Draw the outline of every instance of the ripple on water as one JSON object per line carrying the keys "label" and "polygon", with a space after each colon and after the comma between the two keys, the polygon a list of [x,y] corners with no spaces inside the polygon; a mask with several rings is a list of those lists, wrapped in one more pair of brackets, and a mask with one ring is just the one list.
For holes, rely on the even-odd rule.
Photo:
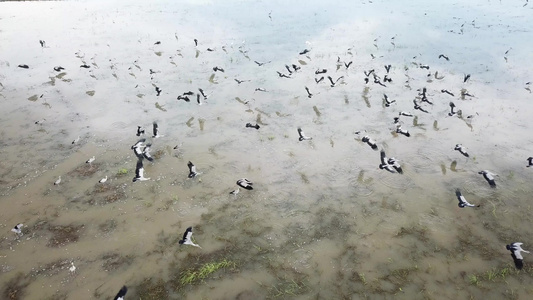
{"label": "ripple on water", "polygon": [[306,269],[309,269],[311,266],[311,259],[312,259],[314,255],[314,251],[307,249],[298,249],[292,252],[292,253],[287,259],[288,264],[298,272],[302,272]]}
{"label": "ripple on water", "polygon": [[380,182],[384,185],[390,188],[397,189],[406,190],[414,186],[414,184],[411,178],[406,174],[395,174],[385,171],[381,172],[383,173],[379,178],[379,182]]}
{"label": "ripple on water", "polygon": [[442,173],[441,165],[443,161],[449,161],[451,160],[447,153],[437,148],[431,147],[426,146],[418,150],[415,155],[406,157],[405,160],[408,161],[415,173],[430,174],[435,174]]}

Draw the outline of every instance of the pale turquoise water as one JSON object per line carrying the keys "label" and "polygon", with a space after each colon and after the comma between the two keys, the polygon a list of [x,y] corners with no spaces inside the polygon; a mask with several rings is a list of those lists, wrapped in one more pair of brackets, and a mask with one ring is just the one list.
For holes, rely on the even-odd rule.
{"label": "pale turquoise water", "polygon": [[[529,170],[525,159],[530,156],[529,119],[531,93],[525,89],[531,78],[531,7],[492,1],[426,3],[378,1],[353,3],[224,1],[218,2],[127,1],[121,4],[94,1],[82,2],[24,2],[0,4],[0,97],[1,104],[0,223],[5,230],[0,243],[2,297],[17,296],[21,299],[110,299],[125,284],[130,288],[127,299],[261,299],[265,298],[370,299],[528,299],[531,295],[532,271],[529,254],[524,254],[524,269],[516,272],[505,244],[521,240],[526,250],[532,248]],[[145,161],[145,174],[151,181],[131,184],[136,160],[130,148],[136,141],[136,125],[149,126],[158,120],[163,137],[153,140],[154,165]],[[363,129],[404,166],[404,176],[379,170],[379,155],[353,134]],[[230,264],[194,284],[181,284],[184,273],[225,260]],[[393,82],[385,88],[371,83],[365,91],[363,70],[375,69],[381,77],[390,63]],[[403,116],[403,128],[410,130],[411,138],[394,135],[392,119],[402,110],[417,114],[419,127]],[[180,93],[201,88],[212,94],[203,106],[175,100]],[[430,114],[414,112],[412,100],[424,86],[434,104],[424,104]],[[316,85],[314,71],[325,67],[333,78],[344,76],[344,82],[333,88],[324,82]],[[186,227],[193,226],[200,249],[177,245]],[[459,209],[454,192],[458,186],[470,202],[483,205],[478,209]],[[241,190],[237,197],[228,194],[242,176],[254,181],[254,191]],[[449,100],[474,120],[468,123],[456,117],[447,117]],[[496,189],[491,189],[478,172],[485,168],[499,174]],[[283,65],[298,64],[302,69],[290,79],[278,78],[276,71],[287,73]],[[198,179],[187,179],[189,159],[203,172]],[[472,156],[468,160],[452,149],[458,142],[466,146]],[[18,239],[8,230],[22,221],[25,236]],[[300,126],[314,140],[299,142],[296,129]],[[382,106],[383,93],[398,101],[387,109]],[[256,123],[260,113],[261,129],[245,129],[246,122]],[[209,81],[214,65],[226,69]],[[354,64],[336,70],[337,58]],[[66,69],[63,78],[51,68],[59,64]],[[418,67],[417,63],[429,65],[432,76]],[[94,154],[97,158],[92,167],[83,163]],[[476,97],[459,97],[462,87]],[[455,92],[455,97],[440,93],[441,88]],[[164,91],[156,98],[153,83]],[[105,186],[97,183],[106,174],[109,178]],[[60,174],[63,182],[55,187],[53,183]],[[253,61],[271,62],[259,68]],[[20,63],[30,65],[28,70],[17,68]],[[46,48],[40,48],[39,39],[46,40]],[[237,85],[234,78],[251,81]],[[305,48],[312,50],[306,55],[298,55]],[[308,99],[305,86],[315,95]],[[88,70],[79,67],[83,62],[91,66]],[[445,79],[434,79],[435,70]],[[463,84],[466,72],[473,76]],[[451,61],[437,58],[445,53]],[[79,145],[70,144],[79,135]],[[33,123],[44,118],[42,126]]]}

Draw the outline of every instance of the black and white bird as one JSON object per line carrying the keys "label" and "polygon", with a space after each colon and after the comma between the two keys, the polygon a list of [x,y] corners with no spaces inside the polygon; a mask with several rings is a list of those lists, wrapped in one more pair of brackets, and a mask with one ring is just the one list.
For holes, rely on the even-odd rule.
{"label": "black and white bird", "polygon": [[400,114],[398,115],[402,116],[413,117],[413,115],[411,113],[402,111],[398,113]]}
{"label": "black and white bird", "polygon": [[248,190],[253,190],[253,183],[249,180],[245,178],[244,178],[237,180],[236,184],[241,187]]}
{"label": "black and white bird", "polygon": [[388,74],[390,71],[391,67],[390,63],[389,65],[385,65],[386,73]]}
{"label": "black and white bird", "polygon": [[195,244],[192,240],[192,227],[188,227],[185,232],[183,236],[183,239],[179,241],[179,244],[182,245],[189,245],[201,248],[198,244]]}
{"label": "black and white bird", "polygon": [[64,70],[66,69],[60,66],[57,66],[53,68],[56,72],[62,72],[60,71]]}
{"label": "black and white bird", "polygon": [[466,81],[472,76],[469,74],[465,74],[464,77],[464,83],[466,83]]}
{"label": "black and white bird", "polygon": [[196,167],[190,160],[187,165],[189,169],[189,173],[188,178],[192,178],[196,177],[199,173],[197,172]]}
{"label": "black and white bird", "polygon": [[366,135],[362,137],[361,141],[368,144],[373,150],[377,150],[378,148],[377,144],[372,139]]}
{"label": "black and white bird", "polygon": [[23,225],[24,224],[20,223],[18,224],[11,229],[11,231],[18,235],[18,236],[22,236],[23,235],[22,230]]}
{"label": "black and white bird", "polygon": [[219,71],[224,73],[226,71],[224,69],[217,66],[216,65],[213,69],[214,73],[215,72]]}
{"label": "black and white bird", "polygon": [[107,174],[105,177],[99,180],[99,183],[105,183],[107,181],[108,177]]}
{"label": "black and white bird", "polygon": [[445,93],[451,96],[453,96],[455,95],[451,92],[445,89],[443,89],[442,88],[441,93]]}
{"label": "black and white bird", "polygon": [[388,164],[394,168],[399,174],[403,174],[403,170],[398,160],[393,157],[392,157],[387,160]]}
{"label": "black and white bird", "polygon": [[155,122],[153,122],[153,136],[151,137],[156,138],[162,137],[159,134],[158,124]]}
{"label": "black and white bird", "polygon": [[114,298],[114,300],[124,300],[125,294],[126,296],[127,290],[128,290],[126,286],[123,286]]}
{"label": "black and white bird", "polygon": [[59,185],[61,182],[61,176],[57,177],[59,178],[54,182],[54,185]]}
{"label": "black and white bird", "polygon": [[525,167],[529,167],[533,166],[533,157],[528,157],[527,160],[528,161],[528,165]]}
{"label": "black and white bird", "polygon": [[493,189],[494,188],[496,187],[495,179],[494,181],[494,176],[497,176],[497,174],[491,173],[491,172],[487,170],[483,170],[479,172],[478,173],[478,174],[482,174],[485,179]]}
{"label": "black and white bird", "polygon": [[93,157],[89,158],[86,162],[86,163],[91,164],[93,161],[94,163],[95,157],[94,155]]}
{"label": "black and white bird", "polygon": [[239,192],[240,190],[239,186],[238,188],[230,192],[229,194],[234,195],[236,196]]}
{"label": "black and white bird", "polygon": [[143,181],[150,180],[150,178],[145,178],[144,175],[144,169],[142,159],[138,159],[136,166],[135,177],[133,178],[133,182],[139,181]]}
{"label": "black and white bird", "polygon": [[139,128],[137,128],[137,132],[136,135],[139,136],[140,136],[145,134],[145,130],[140,126],[136,126]]}
{"label": "black and white bird", "polygon": [[456,112],[454,110],[456,106],[454,106],[456,105],[452,102],[449,103],[450,108],[450,112],[447,114],[450,116],[452,116],[456,114]]}
{"label": "black and white bird", "polygon": [[315,71],[315,75],[322,74],[326,73],[327,71],[327,69],[319,69]]}
{"label": "black and white bird", "polygon": [[80,140],[80,136],[79,136],[73,140],[72,143],[73,144],[77,144]]}
{"label": "black and white bird", "polygon": [[391,166],[388,162],[388,158],[387,158],[384,150],[381,150],[380,153],[381,164],[379,166],[380,169],[384,169],[392,173],[395,173],[393,166]]}
{"label": "black and white bird", "polygon": [[150,153],[151,149],[151,144],[147,144],[144,148],[142,152],[143,157],[149,161],[152,162],[154,160]]}
{"label": "black and white bird", "polygon": [[460,153],[466,157],[469,157],[469,153],[468,155],[466,148],[460,144],[456,144],[455,148],[453,149],[459,151]]}
{"label": "black and white bird", "polygon": [[248,128],[255,128],[257,131],[260,127],[261,126],[256,123],[255,125],[254,125],[250,123],[246,123],[245,127]]}
{"label": "black and white bird", "polygon": [[459,202],[458,205],[460,208],[469,207],[480,207],[480,205],[474,205],[469,203],[462,194],[459,188],[457,188],[455,192],[456,194],[456,196]]}
{"label": "black and white bird", "polygon": [[160,93],[163,91],[158,87],[156,85],[155,89],[156,93],[156,96],[160,96]]}
{"label": "black and white bird", "polygon": [[523,265],[523,258],[521,254],[521,252],[529,253],[531,252],[522,249],[521,246],[524,243],[518,242],[517,242],[506,245],[506,249],[510,251],[516,267],[518,269],[522,269]]}
{"label": "black and white bird", "polygon": [[390,107],[391,104],[397,101],[395,100],[389,100],[389,97],[385,94],[383,94],[384,98],[383,96],[383,102],[385,107]]}
{"label": "black and white bird", "polygon": [[134,150],[135,155],[140,159],[144,158],[143,157],[143,150],[145,139],[141,139],[135,144],[130,148],[133,150]]}
{"label": "black and white bird", "polygon": [[312,137],[310,137],[306,136],[302,129],[300,128],[297,129],[299,136],[299,141],[310,140],[312,140]]}
{"label": "black and white bird", "polygon": [[402,134],[403,135],[407,137],[410,137],[410,134],[408,130],[403,130],[401,124],[396,124],[396,133]]}
{"label": "black and white bird", "polygon": [[271,61],[266,62],[262,62],[254,61],[258,66],[262,66],[271,62]]}

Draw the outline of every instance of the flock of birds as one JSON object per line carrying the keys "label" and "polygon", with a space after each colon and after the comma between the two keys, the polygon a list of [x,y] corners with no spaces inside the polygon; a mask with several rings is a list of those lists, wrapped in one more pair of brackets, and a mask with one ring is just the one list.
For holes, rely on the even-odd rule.
{"label": "flock of birds", "polygon": [[[152,143],[148,143],[144,137],[146,130],[141,126],[137,126],[136,136],[141,137],[131,148],[137,158],[133,182],[146,181],[151,179],[145,176],[144,161],[154,162],[154,158],[150,154]],[[384,149],[379,149],[378,143],[362,130],[354,133],[360,137],[360,141],[366,144],[373,150],[380,152],[380,160],[379,169],[392,173],[403,174],[403,170],[399,160],[393,157],[387,157]],[[390,73],[392,65],[384,65],[385,74],[380,75],[376,69],[364,70],[364,85],[375,84],[385,88],[394,81]],[[334,78],[328,74],[327,68],[319,68],[314,72],[315,76],[314,80],[317,85],[328,79],[330,89],[345,83],[345,76]],[[429,113],[427,105],[433,105],[428,96],[426,87],[418,90],[418,94],[413,101],[413,109],[422,113]],[[523,265],[521,252],[530,253],[521,248],[522,243],[517,242],[506,245],[506,249],[510,251],[516,267],[520,270]],[[394,132],[409,138],[412,134],[403,128],[401,118],[418,118],[410,112],[400,111],[393,121],[396,128]],[[204,90],[200,88],[197,93],[189,91],[179,95],[176,100],[190,102],[190,98],[195,96],[199,106],[212,95],[206,94]],[[289,79],[297,73],[302,72],[302,67],[295,64],[285,64],[286,72],[276,71],[279,78]],[[192,238],[193,228],[188,227],[179,241],[179,245],[188,245],[201,248]],[[244,177],[236,181],[237,188],[229,193],[236,196],[242,188],[248,190],[253,190],[253,183]],[[456,106],[453,102],[449,102],[450,111],[447,116],[456,116],[468,123],[472,121],[474,115],[464,117],[461,110],[456,110]],[[471,207],[475,208],[481,206],[469,203],[462,194],[458,187],[455,191],[459,208]],[[492,188],[496,188],[495,174],[487,170],[478,171]],[[194,178],[201,174],[192,162],[188,161],[187,165],[189,170],[188,178]],[[352,65],[354,61],[344,62],[338,56],[336,64],[337,71],[341,68],[348,70]],[[164,136],[160,134],[158,123],[153,121],[152,128],[152,141]],[[314,139],[305,134],[302,128],[297,127],[298,141],[308,141]],[[383,94],[383,107],[388,108],[395,104],[397,100],[391,100],[387,94]],[[469,157],[467,149],[461,144],[456,144],[454,149],[464,156]],[[123,286],[115,297],[114,300],[123,300],[127,292],[127,287]],[[11,229],[18,237],[23,235],[22,229],[24,225],[20,223]],[[308,86],[304,86],[308,99],[313,97],[318,93],[313,93]],[[461,89],[461,98],[475,97],[465,90]],[[261,129],[258,124],[246,123],[245,128]],[[428,77],[433,76],[438,80],[445,78],[436,73],[429,72]],[[156,97],[160,96],[162,89],[154,84]],[[225,72],[224,68],[215,65],[213,72]],[[455,94],[443,88],[440,92],[454,97]],[[416,64],[421,69],[430,70],[430,65]],[[263,62],[254,61],[260,68],[272,61]],[[90,165],[95,161],[96,157],[92,156],[85,162]],[[311,49],[304,49],[298,55],[308,55]],[[61,73],[65,68],[57,65],[54,70]],[[465,83],[471,78],[471,74],[465,74],[463,79]],[[529,157],[527,167],[533,166],[533,157]],[[448,56],[442,54],[438,58],[450,61]],[[71,142],[75,144],[80,143],[80,135]],[[108,180],[108,175],[98,181],[102,184]],[[249,80],[242,80],[234,78],[238,85]],[[61,175],[53,184],[58,186],[61,182]],[[28,69],[29,65],[21,64],[19,68]],[[83,63],[80,68],[90,68],[88,64]],[[257,88],[256,91],[267,92],[265,88]],[[45,47],[46,43],[40,39],[41,46]],[[194,39],[195,47],[198,47],[198,40]],[[206,51],[215,51],[211,47]],[[157,72],[150,70],[151,75]],[[372,59],[376,57],[371,53]],[[161,43],[156,41],[156,45]],[[38,120],[35,124],[40,124]]]}

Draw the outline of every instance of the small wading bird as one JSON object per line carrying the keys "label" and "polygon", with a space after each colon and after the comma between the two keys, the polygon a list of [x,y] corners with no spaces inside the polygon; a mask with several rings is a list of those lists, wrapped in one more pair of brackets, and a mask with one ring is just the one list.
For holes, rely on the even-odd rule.
{"label": "small wading bird", "polygon": [[460,190],[460,189],[457,188],[455,193],[459,203],[458,202],[458,206],[461,208],[468,207],[480,207],[480,205],[474,205],[469,203],[462,194]]}
{"label": "small wading bird", "polygon": [[523,256],[522,258],[521,252],[529,253],[531,252],[522,249],[521,246],[524,243],[518,242],[517,242],[510,244],[506,245],[506,249],[510,251],[514,262],[517,269],[522,269],[523,265]]}
{"label": "small wading bird", "polygon": [[179,241],[179,244],[182,245],[189,245],[201,248],[198,244],[195,244],[192,240],[192,227],[188,227],[185,232],[183,236],[183,239]]}
{"label": "small wading bird", "polygon": [[114,300],[124,300],[125,294],[126,296],[127,290],[128,290],[126,286],[123,286],[114,298]]}

